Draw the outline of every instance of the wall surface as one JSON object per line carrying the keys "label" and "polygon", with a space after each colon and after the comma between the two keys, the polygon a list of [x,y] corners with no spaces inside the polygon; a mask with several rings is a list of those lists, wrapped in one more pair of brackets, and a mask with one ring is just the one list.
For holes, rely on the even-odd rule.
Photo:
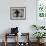
{"label": "wall surface", "polygon": [[[6,32],[10,32],[9,28],[14,27],[19,27],[19,32],[26,32],[24,33],[29,32],[30,34],[30,36],[32,36],[32,32],[35,32],[33,31],[32,31],[31,26],[32,24],[36,24],[36,0],[0,0],[0,34],[2,34]],[[26,7],[26,20],[10,20],[10,7]]]}

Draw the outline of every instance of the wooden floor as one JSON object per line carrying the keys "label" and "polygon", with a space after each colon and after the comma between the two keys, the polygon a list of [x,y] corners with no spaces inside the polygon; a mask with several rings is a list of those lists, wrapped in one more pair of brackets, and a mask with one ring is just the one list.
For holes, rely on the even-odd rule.
{"label": "wooden floor", "polygon": [[[31,44],[30,42],[30,46],[37,46],[37,43],[32,42]],[[7,44],[9,45],[6,46],[15,46],[15,43],[11,43],[13,42]],[[0,41],[0,46],[4,46],[4,45],[3,41],[2,44]],[[46,43],[45,43],[41,46],[46,46]],[[24,46],[25,46],[25,45],[24,44]]]}

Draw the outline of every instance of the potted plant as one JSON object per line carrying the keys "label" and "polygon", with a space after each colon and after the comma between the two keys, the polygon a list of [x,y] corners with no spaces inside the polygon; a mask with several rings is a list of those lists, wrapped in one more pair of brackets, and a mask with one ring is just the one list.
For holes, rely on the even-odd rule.
{"label": "potted plant", "polygon": [[40,43],[40,41],[42,38],[46,38],[43,36],[46,36],[46,33],[44,32],[35,32],[33,35],[36,37],[38,42]]}

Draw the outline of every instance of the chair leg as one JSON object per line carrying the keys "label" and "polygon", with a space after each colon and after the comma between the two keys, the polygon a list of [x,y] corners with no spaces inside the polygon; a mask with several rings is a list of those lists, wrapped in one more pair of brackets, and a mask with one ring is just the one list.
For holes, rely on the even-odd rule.
{"label": "chair leg", "polygon": [[5,46],[7,46],[7,42],[5,40]]}
{"label": "chair leg", "polygon": [[7,46],[7,32],[5,35],[5,40],[4,43],[5,41],[5,46]]}

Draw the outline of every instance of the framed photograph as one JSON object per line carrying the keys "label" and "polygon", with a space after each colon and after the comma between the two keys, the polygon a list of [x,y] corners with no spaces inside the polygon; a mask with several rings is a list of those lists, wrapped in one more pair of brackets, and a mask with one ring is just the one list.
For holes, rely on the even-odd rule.
{"label": "framed photograph", "polygon": [[26,7],[11,7],[10,10],[10,19],[13,20],[25,20],[26,18]]}

